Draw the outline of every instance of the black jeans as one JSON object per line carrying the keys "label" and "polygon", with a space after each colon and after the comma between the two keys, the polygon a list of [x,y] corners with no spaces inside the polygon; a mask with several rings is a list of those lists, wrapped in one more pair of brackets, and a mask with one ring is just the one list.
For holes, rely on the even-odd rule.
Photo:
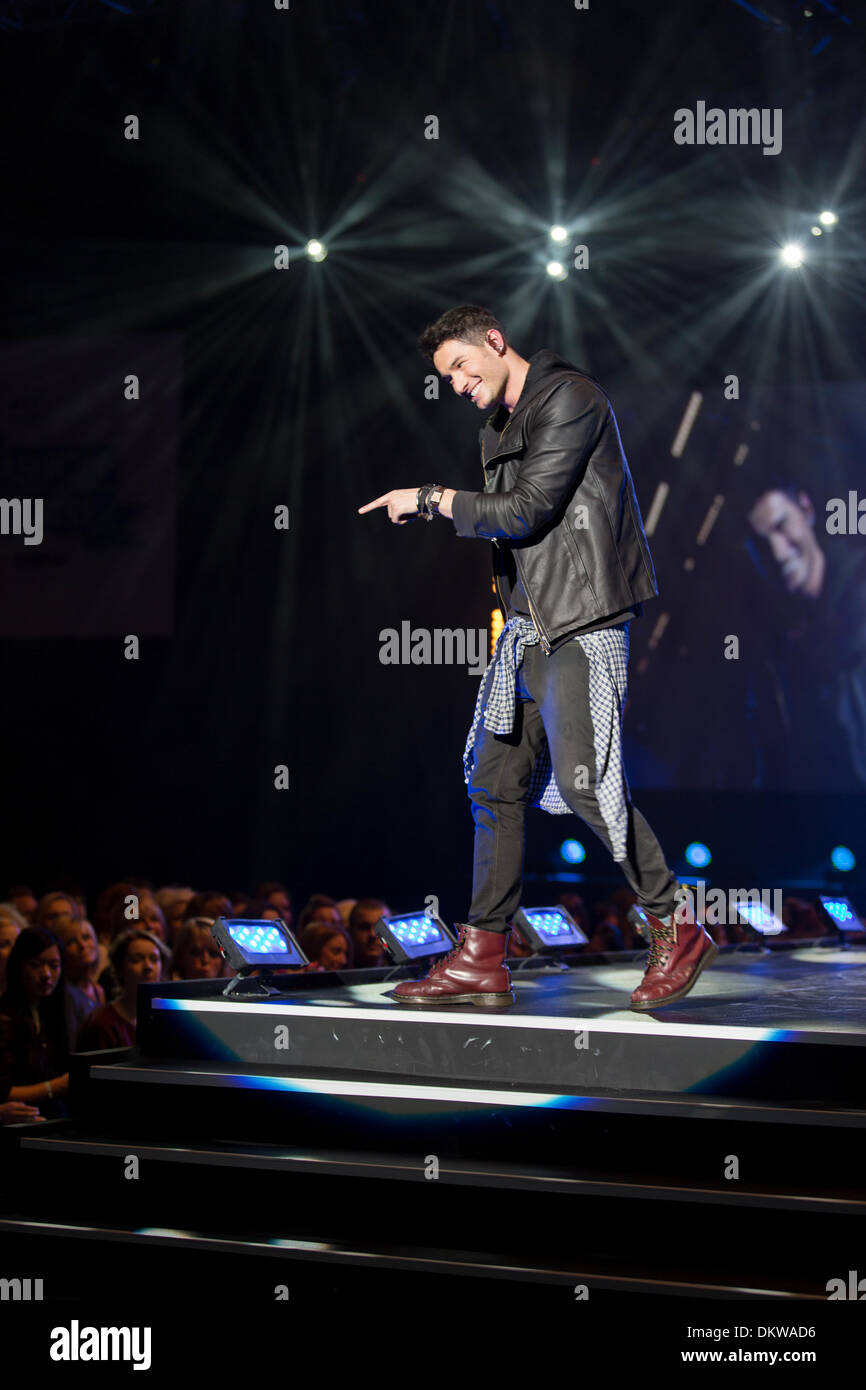
{"label": "black jeans", "polygon": [[[595,793],[595,754],[588,691],[588,661],[579,642],[568,641],[546,656],[540,643],[526,647],[517,675],[515,723],[510,735],[491,734],[479,721],[474,748],[475,760],[468,785],[475,827],[472,901],[466,924],[497,932],[508,931],[507,922],[520,906],[524,857],[524,820],[529,803],[525,799],[531,773],[544,737],[548,740],[555,777],[563,799],[611,851],[611,841]],[[656,916],[667,916],[675,909],[677,881],[648,822],[628,800],[627,859],[618,862],[640,905]],[[574,788],[576,767],[586,768],[586,788]]]}

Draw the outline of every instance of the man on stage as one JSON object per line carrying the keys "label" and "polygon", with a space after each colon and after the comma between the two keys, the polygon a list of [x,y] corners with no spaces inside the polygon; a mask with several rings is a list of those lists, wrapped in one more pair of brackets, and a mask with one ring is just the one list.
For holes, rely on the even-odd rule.
{"label": "man on stage", "polygon": [[483,492],[457,491],[439,484],[393,490],[358,509],[362,513],[384,506],[395,525],[420,516],[450,518],[459,537],[491,539],[497,588],[507,619],[481,686],[463,760],[475,825],[472,903],[455,947],[433,965],[425,979],[398,984],[391,996],[400,1003],[438,1007],[449,1003],[506,1006],[515,999],[505,958],[509,921],[521,902],[526,805],[577,815],[595,832],[618,862],[647,918],[652,945],[644,978],[631,997],[631,1008],[644,1011],[681,999],[718,952],[709,935],[695,921],[648,823],[632,804],[621,755],[622,716],[626,695],[629,622],[657,592],[654,569],[613,409],[597,381],[546,349],[525,360],[509,345],[503,327],[487,309],[466,304],[448,311],[423,332],[418,345],[445,381],[488,415],[479,435],[485,479]]}

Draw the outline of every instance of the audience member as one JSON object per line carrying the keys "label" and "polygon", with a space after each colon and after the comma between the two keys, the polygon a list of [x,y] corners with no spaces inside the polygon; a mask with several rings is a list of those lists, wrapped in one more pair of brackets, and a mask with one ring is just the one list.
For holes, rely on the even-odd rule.
{"label": "audience member", "polygon": [[259,899],[249,899],[246,904],[242,913],[236,915],[246,920],[277,920],[284,922],[282,915],[277,907]]}
{"label": "audience member", "polygon": [[83,918],[87,916],[86,898],[82,885],[76,880],[62,879],[54,883],[54,889],[65,894],[78,910],[78,915]]}
{"label": "audience member", "polygon": [[363,898],[358,901],[349,916],[349,932],[352,943],[355,968],[375,968],[387,964],[387,957],[374,930],[375,925],[383,916],[387,922],[391,916],[391,910],[384,901],[372,898]]}
{"label": "audience member", "polygon": [[111,967],[122,988],[118,997],[94,1010],[84,1024],[78,1039],[78,1051],[134,1046],[136,1033],[137,993],[139,984],[155,983],[162,979],[169,962],[169,953],[162,939],[137,922],[113,940],[110,950]]}
{"label": "audience member", "polygon": [[185,920],[177,935],[172,966],[172,979],[179,980],[211,979],[223,976],[223,958],[211,931],[214,918],[199,916]]}
{"label": "audience member", "polygon": [[352,910],[356,905],[358,900],[354,898],[345,898],[337,902],[336,906],[339,913],[342,925],[348,931],[349,918]]}
{"label": "audience member", "polygon": [[139,914],[139,919],[154,935],[158,935],[167,946],[168,943],[168,934],[166,920],[163,912],[153,896],[149,895],[140,899]]}
{"label": "audience member", "polygon": [[632,889],[625,887],[616,890],[609,899],[615,910],[622,943],[622,949],[632,951],[642,950],[647,945],[630,913],[637,901],[637,896]]}
{"label": "audience member", "polygon": [[1,903],[0,908],[0,995],[5,988],[7,960],[16,939],[20,932],[26,928],[26,920],[11,903]]}
{"label": "audience member", "polygon": [[269,905],[276,908],[285,923],[291,927],[293,917],[291,906],[291,898],[285,885],[276,881],[267,881],[259,885],[255,897]]}
{"label": "audience member", "polygon": [[103,968],[99,944],[92,924],[86,919],[68,926],[62,926],[57,934],[62,946],[67,985],[75,987],[89,999],[94,1007],[99,1007],[106,1002],[105,991],[97,980]]}
{"label": "audience member", "polygon": [[66,997],[61,948],[53,933],[42,927],[28,927],[19,933],[8,958],[6,987],[0,999],[0,1102],[15,1101],[38,1106],[41,1113],[48,1118],[61,1118],[67,1115],[65,1100],[68,1088],[69,1041],[67,1032]]}
{"label": "audience member", "polygon": [[300,935],[306,927],[313,921],[324,921],[338,927],[342,925],[341,919],[334,899],[324,894],[314,894],[310,898],[299,915],[297,925],[297,931]]}
{"label": "audience member", "polygon": [[163,912],[166,928],[166,942],[172,950],[175,936],[182,922],[189,914],[187,908],[188,904],[195,895],[194,888],[170,885],[159,889],[153,897]]}
{"label": "audience member", "polygon": [[310,962],[319,964],[326,971],[351,969],[352,957],[352,945],[348,932],[341,927],[335,927],[330,923],[313,921],[301,932],[300,947]]}
{"label": "audience member", "polygon": [[34,925],[38,903],[33,889],[28,885],[19,884],[11,886],[6,896],[9,902],[14,905],[25,919],[27,925]]}
{"label": "audience member", "polygon": [[533,948],[524,940],[517,927],[512,923],[510,929],[506,956],[512,958],[527,958],[535,954]]}
{"label": "audience member", "polygon": [[232,914],[232,908],[231,903],[226,895],[218,890],[208,890],[202,893],[197,893],[189,900],[184,920],[188,920],[198,917],[206,917],[215,920],[219,917],[231,918]]}
{"label": "audience member", "polygon": [[29,1122],[44,1122],[46,1118],[39,1114],[38,1107],[21,1101],[16,1100],[0,1103],[0,1125],[6,1124],[10,1125]]}
{"label": "audience member", "polygon": [[63,892],[55,891],[45,894],[39,901],[36,913],[35,925],[56,933],[59,926],[80,920],[82,915],[79,905],[74,898]]}
{"label": "audience member", "polygon": [[566,889],[560,892],[556,900],[556,905],[564,907],[586,936],[590,937],[591,931],[589,917],[584,900],[580,894],[571,889]]}
{"label": "audience member", "polygon": [[822,921],[814,904],[793,897],[783,898],[782,915],[783,923],[787,926],[789,938],[810,939],[819,939],[828,933],[827,925]]}
{"label": "audience member", "polygon": [[126,898],[137,898],[138,894],[135,885],[128,881],[120,881],[112,884],[102,892],[97,900],[96,908],[93,917],[93,923],[99,940],[107,945],[112,938],[112,915],[117,903],[123,903]]}

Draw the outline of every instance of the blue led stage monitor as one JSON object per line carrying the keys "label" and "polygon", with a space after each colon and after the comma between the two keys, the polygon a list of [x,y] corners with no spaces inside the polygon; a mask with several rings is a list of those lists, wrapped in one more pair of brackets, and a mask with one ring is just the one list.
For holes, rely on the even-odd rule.
{"label": "blue led stage monitor", "polygon": [[585,945],[589,939],[563,906],[518,909],[514,919],[520,933],[534,950],[547,951]]}
{"label": "blue led stage monitor", "polygon": [[865,929],[849,899],[839,896],[820,894],[820,901],[821,908],[835,928],[840,932],[848,932],[863,933]]}
{"label": "blue led stage monitor", "polygon": [[451,949],[456,939],[436,913],[425,910],[391,918],[387,921],[382,917],[375,927],[376,934],[394,961],[399,964],[420,958],[439,955]]}
{"label": "blue led stage monitor", "polygon": [[223,955],[233,969],[248,970],[255,967],[268,968],[302,968],[308,961],[288,927],[282,921],[218,918],[211,930]]}

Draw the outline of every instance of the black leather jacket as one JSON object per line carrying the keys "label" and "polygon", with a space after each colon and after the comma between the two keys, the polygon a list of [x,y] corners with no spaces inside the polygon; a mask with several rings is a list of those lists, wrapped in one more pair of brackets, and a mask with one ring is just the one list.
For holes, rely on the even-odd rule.
{"label": "black leather jacket", "polygon": [[[548,654],[577,630],[658,595],[656,578],[631,477],[611,404],[600,384],[550,350],[534,353],[521,394],[511,414],[501,404],[480,429],[484,492],[457,491],[453,501],[453,520],[458,536],[488,538],[497,546],[510,546],[544,650]],[[488,425],[502,429],[494,453],[483,447]],[[500,571],[499,557],[494,554],[494,574]]]}

